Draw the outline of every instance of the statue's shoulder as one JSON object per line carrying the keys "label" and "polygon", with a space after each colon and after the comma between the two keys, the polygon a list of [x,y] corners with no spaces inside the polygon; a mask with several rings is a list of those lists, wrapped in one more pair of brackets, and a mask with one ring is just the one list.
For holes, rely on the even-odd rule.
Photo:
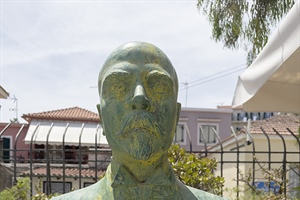
{"label": "statue's shoulder", "polygon": [[197,200],[225,200],[225,198],[209,193],[195,188],[190,187],[185,185],[179,181],[178,182],[178,187],[179,185],[180,192],[182,195],[182,199]]}
{"label": "statue's shoulder", "polygon": [[51,198],[51,200],[82,200],[93,199],[97,199],[101,200],[106,194],[107,196],[106,190],[107,192],[105,185],[106,187],[106,181],[104,177],[103,179],[102,179],[96,183],[84,188],[67,193],[56,197]]}

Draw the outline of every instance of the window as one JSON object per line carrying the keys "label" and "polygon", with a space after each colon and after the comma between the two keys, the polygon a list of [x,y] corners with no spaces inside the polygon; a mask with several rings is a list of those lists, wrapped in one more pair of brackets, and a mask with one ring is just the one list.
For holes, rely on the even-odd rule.
{"label": "window", "polygon": [[34,158],[37,159],[44,159],[45,157],[45,146],[44,144],[38,145],[40,144],[35,144],[34,147],[35,151],[34,152]]}
{"label": "window", "polygon": [[[88,152],[87,154],[88,148],[89,147],[81,147],[81,150],[80,150],[79,146],[72,146],[66,145],[65,148],[65,157],[66,163],[71,164],[77,164],[81,161],[82,164],[87,164],[88,156]],[[79,157],[80,151],[81,151],[81,158]]]}
{"label": "window", "polygon": [[199,124],[198,129],[198,144],[204,144],[204,142],[209,143],[207,144],[215,143],[217,142],[216,135],[214,132],[215,129],[217,134],[218,134],[218,124]]}
{"label": "window", "polygon": [[236,121],[242,121],[244,117],[244,114],[242,113],[237,113],[237,117]]}
{"label": "window", "polygon": [[2,158],[5,163],[9,163],[10,162],[11,146],[11,138],[7,137],[3,137],[1,138],[0,138],[2,141],[2,146],[0,148],[3,149],[3,158],[0,157],[1,160]]}
{"label": "window", "polygon": [[186,143],[186,129],[184,124],[178,124],[177,126],[176,133],[175,133],[173,142],[175,143],[184,144]]}
{"label": "window", "polygon": [[[70,182],[64,182],[66,183],[60,182],[51,182],[51,192],[52,194],[56,193],[63,194],[63,186],[65,189],[65,193],[70,192],[72,187],[72,183]],[[45,181],[43,181],[43,192],[46,193],[47,182]]]}
{"label": "window", "polygon": [[264,112],[263,116],[265,120],[265,118],[267,118],[271,117],[271,113],[269,112]]}

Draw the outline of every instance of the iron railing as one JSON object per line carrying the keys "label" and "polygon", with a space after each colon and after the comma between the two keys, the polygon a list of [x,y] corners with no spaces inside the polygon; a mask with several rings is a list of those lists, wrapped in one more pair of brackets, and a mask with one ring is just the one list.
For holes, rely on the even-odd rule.
{"label": "iron railing", "polygon": [[[111,153],[109,149],[104,149],[100,148],[97,136],[100,127],[98,125],[95,135],[90,137],[95,137],[95,143],[87,147],[81,145],[82,133],[85,127],[84,122],[81,127],[81,132],[78,141],[78,145],[74,146],[68,145],[65,140],[65,137],[69,124],[66,124],[65,130],[61,140],[61,145],[54,147],[49,142],[49,137],[52,133],[52,128],[55,123],[52,123],[48,132],[47,137],[42,149],[35,143],[34,138],[39,125],[37,125],[32,135],[28,148],[19,148],[20,144],[24,143],[24,137],[20,134],[25,127],[21,124],[19,130],[14,134],[11,148],[3,148],[3,140],[0,144],[0,163],[2,167],[8,168],[12,171],[11,176],[14,185],[17,181],[17,177],[22,176],[27,176],[30,178],[31,196],[33,193],[33,177],[41,177],[46,179],[44,191],[48,194],[53,193],[51,183],[55,177],[62,182],[62,193],[66,193],[65,186],[67,182],[66,178],[74,178],[78,183],[78,189],[82,188],[82,180],[88,178],[93,182],[97,181],[101,172],[110,161],[110,157]],[[278,137],[281,141],[283,149],[278,151],[271,145],[274,145],[270,138],[263,128],[261,128],[261,135],[265,140],[265,150],[258,150],[255,139],[248,131],[236,134],[233,129],[231,138],[233,142],[230,147],[225,145],[226,141],[222,141],[215,130],[214,132],[217,142],[212,146],[206,143],[203,134],[205,148],[201,151],[193,153],[198,153],[200,157],[216,157],[219,163],[216,173],[223,178],[225,166],[235,164],[232,170],[236,170],[235,185],[237,188],[241,186],[241,176],[240,171],[241,165],[246,166],[251,170],[252,186],[256,184],[262,164],[266,165],[265,169],[270,171],[273,167],[282,169],[282,184],[280,193],[286,196],[289,191],[287,183],[287,172],[290,170],[289,165],[300,166],[300,141],[298,136],[288,128],[289,136],[293,138],[295,147],[292,151],[287,148],[286,139],[280,132],[273,128],[274,133],[271,138]],[[0,133],[0,138],[4,138],[11,124],[7,124]],[[77,169],[77,174],[70,175],[65,171],[71,168]],[[271,184],[272,180],[270,177],[266,180],[268,183],[268,191],[272,190]],[[34,173],[37,168],[44,168],[46,173]],[[53,174],[53,168],[62,170],[61,174]],[[88,170],[93,174],[86,175],[82,174],[84,170]],[[275,155],[280,156],[280,160],[271,158]],[[241,195],[238,189],[236,195],[237,200]],[[267,159],[256,159],[262,155]],[[5,153],[9,153],[9,157],[4,156]],[[23,156],[25,151],[28,156]],[[190,144],[190,151],[192,148],[192,144]],[[245,137],[241,137],[243,133]],[[100,165],[104,165],[103,169]]]}

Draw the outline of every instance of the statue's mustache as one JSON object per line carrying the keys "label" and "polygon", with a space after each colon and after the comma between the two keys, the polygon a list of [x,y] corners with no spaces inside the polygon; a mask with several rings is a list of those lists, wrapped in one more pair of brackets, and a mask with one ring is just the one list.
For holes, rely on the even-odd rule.
{"label": "statue's mustache", "polygon": [[123,118],[122,123],[122,128],[117,135],[120,136],[124,137],[129,134],[130,134],[131,131],[136,130],[145,130],[149,131],[150,134],[154,134],[155,136],[159,138],[164,135],[164,131],[162,130],[160,126],[150,113],[146,112],[136,112],[138,113],[133,113]]}

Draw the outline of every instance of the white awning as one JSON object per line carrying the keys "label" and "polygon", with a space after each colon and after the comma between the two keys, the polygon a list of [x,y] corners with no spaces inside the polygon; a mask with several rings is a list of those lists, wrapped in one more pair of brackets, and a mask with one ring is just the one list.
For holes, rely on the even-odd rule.
{"label": "white awning", "polygon": [[300,113],[300,16],[300,2],[297,0],[292,8],[280,24],[278,28],[274,33],[264,48],[254,61],[239,77],[233,101],[233,107],[243,105],[243,110],[255,112],[259,111]]}
{"label": "white awning", "polygon": [[0,99],[3,98],[3,99],[7,99],[7,98],[9,95],[10,94],[6,91],[4,89],[1,85],[0,88]]}
{"label": "white awning", "polygon": [[31,121],[28,131],[25,138],[25,143],[28,144],[32,143],[39,144],[46,144],[48,139],[48,144],[55,145],[62,145],[64,140],[64,145],[79,145],[79,142],[83,146],[95,146],[96,143],[98,147],[99,146],[108,147],[108,143],[105,136],[102,133],[102,128],[99,124],[83,123],[85,124],[73,122],[74,123],[69,123],[68,129],[67,127],[68,122],[59,122],[55,123],[47,122]]}

